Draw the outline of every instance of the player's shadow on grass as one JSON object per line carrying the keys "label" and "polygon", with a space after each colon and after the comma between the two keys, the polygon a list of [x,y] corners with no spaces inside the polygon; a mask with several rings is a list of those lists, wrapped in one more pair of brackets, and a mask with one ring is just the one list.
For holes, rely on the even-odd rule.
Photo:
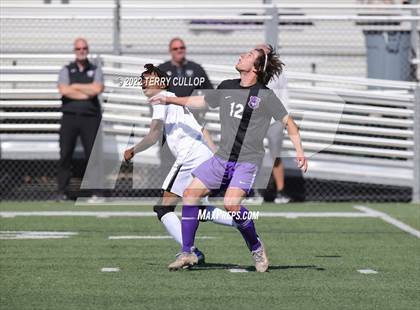
{"label": "player's shadow on grass", "polygon": [[[226,269],[224,270],[235,269],[243,269],[247,271],[251,271],[251,272],[255,271],[255,267],[253,266],[242,266],[234,264],[212,263],[206,263],[201,265],[197,265],[191,268],[190,271],[211,270],[221,270]],[[323,271],[326,269],[325,268],[314,265],[270,265],[269,267],[269,271],[272,270],[295,269],[307,269],[314,270]]]}

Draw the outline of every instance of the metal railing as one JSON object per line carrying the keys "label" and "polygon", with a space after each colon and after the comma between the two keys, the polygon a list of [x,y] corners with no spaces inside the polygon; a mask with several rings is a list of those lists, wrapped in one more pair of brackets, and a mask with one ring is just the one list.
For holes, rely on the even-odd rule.
{"label": "metal railing", "polygon": [[[307,177],[312,178],[358,182],[362,177],[364,182],[415,187],[418,181],[416,177],[418,152],[418,136],[415,132],[419,122],[419,114],[416,109],[419,105],[419,83],[359,78],[355,78],[287,72],[290,86],[290,111],[300,124],[304,147],[308,152],[312,152],[311,167]],[[0,117],[4,122],[0,126],[2,145],[2,158],[18,158],[42,156],[49,158],[58,158],[58,134],[59,123],[61,112],[42,110],[46,108],[56,109],[61,105],[55,85],[57,73],[61,66],[19,65],[20,60],[34,60],[55,62],[70,59],[70,55],[5,55],[0,56],[2,64],[14,59],[16,66],[0,66],[3,73],[0,79],[2,90],[0,97]],[[134,57],[109,55],[100,55],[106,79],[106,89],[102,96],[104,101],[104,109],[105,133],[117,137],[129,134],[136,123],[136,134],[141,136],[147,133],[150,120],[150,110],[146,99],[138,89],[121,88],[117,79],[129,76],[137,76],[142,70],[142,65],[149,62],[160,63],[160,59],[146,59]],[[212,81],[216,85],[223,79],[235,77],[236,73],[232,67],[216,65],[204,65]],[[206,114],[207,126],[217,143],[220,128],[217,112],[212,111]],[[26,148],[21,148],[23,141],[32,145],[37,144],[36,150],[45,149],[45,154],[38,151],[34,155]],[[284,156],[293,156],[293,146],[287,139],[284,144]],[[150,153],[150,161],[158,164],[154,151]],[[413,191],[414,201],[417,193]],[[27,109],[39,108],[37,111]],[[338,119],[339,124],[333,123]],[[341,97],[342,102],[336,100]]]}
{"label": "metal railing", "polygon": [[[189,56],[201,62],[226,64],[231,63],[238,53],[258,42],[265,41],[277,46],[280,53],[291,70],[309,73],[366,76],[366,51],[362,30],[397,30],[410,31],[413,37],[412,50],[417,51],[411,64],[416,65],[418,56],[419,4],[404,5],[326,4],[279,3],[264,5],[260,4],[200,3],[189,4],[187,11],[182,3],[166,4],[134,4],[129,1],[120,1],[120,5],[110,2],[106,4],[87,0],[84,4],[71,4],[30,5],[17,2],[1,3],[0,18],[3,34],[2,52],[29,52],[50,53],[54,51],[62,53],[71,49],[71,43],[75,36],[84,35],[91,41],[92,49],[100,53],[131,54],[164,57],[169,39],[174,36],[183,36],[189,45]],[[13,36],[13,31],[27,34],[34,42],[19,39],[20,36]]]}

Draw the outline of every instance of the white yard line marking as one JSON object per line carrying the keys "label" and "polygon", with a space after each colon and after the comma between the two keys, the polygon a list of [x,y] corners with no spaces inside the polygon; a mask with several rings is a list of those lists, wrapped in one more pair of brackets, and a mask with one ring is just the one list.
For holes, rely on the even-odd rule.
{"label": "white yard line marking", "polygon": [[156,213],[152,212],[132,211],[122,211],[124,212],[118,211],[40,211],[18,212],[9,212],[0,212],[0,217],[10,218],[18,216],[43,216],[47,217],[62,216],[75,216],[88,217],[88,216],[105,218],[110,217],[145,217],[156,216]]}
{"label": "white yard line marking", "polygon": [[39,231],[0,231],[0,239],[6,239],[4,240],[11,239],[56,239],[71,238],[69,237],[79,234],[76,232],[71,232]]}
{"label": "white yard line marking", "polygon": [[138,198],[109,198],[101,197],[101,201],[95,202],[90,202],[90,198],[78,197],[75,203],[75,206],[116,206],[114,205],[123,206],[135,206],[142,205],[149,206],[155,204],[162,198],[158,197],[154,198],[156,199],[136,197]]}
{"label": "white yard line marking", "polygon": [[101,269],[101,272],[119,272],[120,270],[120,268],[116,267],[105,267]]}
{"label": "white yard line marking", "polygon": [[420,231],[419,231],[404,223],[394,218],[387,214],[364,206],[354,206],[354,208],[365,213],[381,219],[386,222],[404,231],[418,238],[420,238]]}
{"label": "white yard line marking", "polygon": [[357,270],[359,273],[364,274],[377,274],[378,272],[374,270],[370,269],[361,269]]}
{"label": "white yard line marking", "polygon": [[[0,213],[0,217],[7,218],[13,218],[19,216],[43,216],[47,217],[62,216],[76,216],[87,217],[89,216],[101,218],[118,217],[152,217],[156,216],[155,212],[141,211],[15,211],[4,211]],[[354,218],[377,217],[378,216],[367,212],[259,212],[259,217],[280,217],[293,219],[296,218]],[[181,212],[175,212],[176,215],[180,216]]]}
{"label": "white yard line marking", "polygon": [[[135,235],[129,235],[125,236],[109,236],[108,239],[115,240],[123,240],[142,239],[147,239],[145,240],[151,239],[155,240],[166,239],[173,239],[173,237],[166,235],[147,236]],[[216,237],[208,236],[197,236],[196,239],[216,239]]]}
{"label": "white yard line marking", "polygon": [[232,268],[227,270],[230,272],[233,273],[245,273],[249,272],[245,269],[237,268]]}
{"label": "white yard line marking", "polygon": [[312,217],[317,218],[329,218],[333,217],[338,218],[349,218],[370,217],[374,217],[370,214],[358,212],[259,212],[259,217],[281,217],[293,219],[296,218],[308,218]]}

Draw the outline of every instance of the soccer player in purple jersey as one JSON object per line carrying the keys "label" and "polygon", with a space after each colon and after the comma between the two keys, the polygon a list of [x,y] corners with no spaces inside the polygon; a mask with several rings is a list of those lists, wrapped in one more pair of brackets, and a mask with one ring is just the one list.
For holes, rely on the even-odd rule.
{"label": "soccer player in purple jersey", "polygon": [[295,148],[298,167],[306,172],[308,166],[304,153],[297,125],[289,115],[279,99],[266,85],[272,77],[281,74],[283,64],[274,51],[257,48],[241,54],[235,68],[240,73],[240,79],[222,81],[216,91],[208,91],[205,96],[177,97],[170,97],[158,96],[149,101],[154,104],[160,103],[173,104],[191,108],[202,108],[208,105],[213,108],[220,107],[219,111],[221,126],[221,136],[220,147],[214,156],[203,163],[193,171],[194,179],[184,192],[183,197],[182,222],[182,237],[183,241],[182,254],[172,263],[168,266],[169,270],[176,270],[197,264],[197,258],[192,252],[196,232],[199,222],[198,217],[200,199],[214,190],[226,189],[224,200],[225,209],[233,214],[234,219],[252,255],[255,265],[256,271],[261,272],[267,271],[269,263],[264,245],[257,234],[253,220],[249,218],[249,212],[241,203],[251,190],[265,152],[263,142],[272,118],[280,122],[287,127],[288,134]]}

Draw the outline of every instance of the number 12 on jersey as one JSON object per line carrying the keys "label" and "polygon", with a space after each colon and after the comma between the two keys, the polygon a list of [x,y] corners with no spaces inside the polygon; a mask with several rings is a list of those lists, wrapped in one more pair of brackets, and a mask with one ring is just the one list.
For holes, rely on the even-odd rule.
{"label": "number 12 on jersey", "polygon": [[244,108],[242,104],[237,104],[234,102],[233,101],[230,105],[231,107],[230,112],[230,116],[233,117],[240,119],[242,118],[242,115]]}

